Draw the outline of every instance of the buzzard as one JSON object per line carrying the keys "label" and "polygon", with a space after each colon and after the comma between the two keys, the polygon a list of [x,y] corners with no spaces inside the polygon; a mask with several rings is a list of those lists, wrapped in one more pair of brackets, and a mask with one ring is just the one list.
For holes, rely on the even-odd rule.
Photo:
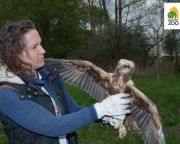
{"label": "buzzard", "polygon": [[146,96],[141,91],[136,88],[131,78],[131,77],[135,70],[135,66],[134,62],[128,60],[122,59],[118,61],[116,69],[113,73],[109,73],[92,63],[88,61],[80,60],[76,60],[54,59],[50,58],[45,60],[48,62],[58,62],[59,68],[59,73],[61,77],[65,82],[78,87],[83,90],[87,92],[98,101],[102,101],[106,97],[118,93],[130,93],[132,98],[132,102],[130,105],[130,109],[131,113],[127,115],[124,124],[128,131],[133,131],[138,129],[141,133],[143,137],[145,144],[165,144],[164,133],[163,135],[161,120],[160,122],[160,117],[155,104]]}

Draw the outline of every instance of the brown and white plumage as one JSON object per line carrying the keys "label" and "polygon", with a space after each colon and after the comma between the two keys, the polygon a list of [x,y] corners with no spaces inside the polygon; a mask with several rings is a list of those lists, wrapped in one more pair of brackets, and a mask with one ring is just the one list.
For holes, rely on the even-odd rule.
{"label": "brown and white plumage", "polygon": [[131,76],[135,70],[135,66],[133,62],[128,60],[122,59],[119,61],[115,70],[114,73],[108,73],[103,70],[94,64],[88,61],[78,60],[73,60],[51,59],[47,59],[47,61],[54,61],[59,63],[59,72],[63,80],[68,83],[79,87],[83,90],[87,92],[92,96],[98,101],[102,100],[109,95],[123,92],[126,93],[130,93],[132,97],[132,102],[130,106],[131,113],[127,116],[124,124],[128,130],[132,130],[136,127],[138,127],[143,136],[145,144],[165,144],[164,136],[162,131],[162,127],[159,114],[156,107],[154,103],[139,90],[135,87],[132,80],[131,81]]}

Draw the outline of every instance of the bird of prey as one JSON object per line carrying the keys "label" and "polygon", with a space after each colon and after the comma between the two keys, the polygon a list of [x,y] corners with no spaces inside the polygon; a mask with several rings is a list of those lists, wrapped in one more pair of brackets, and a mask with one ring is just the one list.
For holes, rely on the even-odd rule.
{"label": "bird of prey", "polygon": [[77,86],[81,89],[87,92],[98,101],[101,101],[108,96],[119,93],[130,93],[132,100],[130,107],[130,114],[127,115],[124,124],[127,130],[131,131],[138,128],[143,137],[145,144],[165,144],[164,133],[163,135],[161,120],[160,122],[160,117],[155,104],[146,96],[141,91],[136,88],[131,78],[132,75],[135,70],[135,63],[129,60],[121,59],[118,61],[117,66],[113,73],[109,73],[92,63],[88,61],[80,60],[76,60],[54,59],[50,58],[45,60],[48,62],[58,62],[59,68],[59,73],[62,79],[67,83]]}

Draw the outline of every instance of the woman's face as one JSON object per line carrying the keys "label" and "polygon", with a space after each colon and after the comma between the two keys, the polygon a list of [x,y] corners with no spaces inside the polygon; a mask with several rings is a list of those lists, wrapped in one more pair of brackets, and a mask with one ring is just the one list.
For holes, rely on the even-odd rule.
{"label": "woman's face", "polygon": [[20,58],[24,63],[29,65],[33,67],[33,69],[37,69],[43,66],[44,66],[44,57],[45,51],[43,47],[41,45],[41,38],[37,30],[36,29],[32,29],[23,36],[22,41],[23,50],[21,54],[19,56]]}

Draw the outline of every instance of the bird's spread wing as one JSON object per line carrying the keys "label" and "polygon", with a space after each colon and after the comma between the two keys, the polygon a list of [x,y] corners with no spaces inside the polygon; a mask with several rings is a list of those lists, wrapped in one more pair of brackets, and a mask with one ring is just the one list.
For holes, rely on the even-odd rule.
{"label": "bird's spread wing", "polygon": [[[128,85],[129,90],[130,89],[133,100],[133,101],[130,108],[131,111],[130,116],[136,123],[142,134],[144,139],[144,143],[147,144],[165,144],[164,136],[163,134],[162,127],[159,114],[156,107],[154,103],[140,91],[133,85]],[[125,124],[128,124],[128,123],[125,122]],[[126,125],[128,126],[130,125]]]}
{"label": "bird's spread wing", "polygon": [[[107,73],[103,70],[95,65],[87,61],[77,60],[72,60],[52,59],[47,59],[50,61],[58,61],[60,65],[59,72],[61,73],[62,79],[66,82],[79,87],[83,90],[87,92],[92,96],[96,98],[96,100],[100,101],[106,97],[111,92],[108,92],[107,83],[105,82],[109,81],[109,78],[108,73]],[[132,84],[127,84],[127,89],[128,89],[132,96],[132,104],[130,105],[131,113],[127,117],[125,123],[126,127],[134,127],[134,124],[131,123],[133,122],[137,125],[141,132],[143,136],[145,144],[165,144],[164,136],[162,130],[162,128],[159,115],[155,105],[154,105],[152,101],[148,98]],[[126,121],[129,120],[128,122]]]}
{"label": "bird's spread wing", "polygon": [[78,60],[72,60],[56,59],[48,58],[50,59],[46,59],[46,61],[54,61],[59,63],[59,72],[61,76],[61,77],[65,82],[78,87],[87,92],[92,96],[98,101],[100,101],[104,99],[105,97],[109,95],[109,92],[106,90],[105,85],[106,81],[109,81],[106,79],[109,79],[108,75],[106,72],[95,65],[88,61]]}

